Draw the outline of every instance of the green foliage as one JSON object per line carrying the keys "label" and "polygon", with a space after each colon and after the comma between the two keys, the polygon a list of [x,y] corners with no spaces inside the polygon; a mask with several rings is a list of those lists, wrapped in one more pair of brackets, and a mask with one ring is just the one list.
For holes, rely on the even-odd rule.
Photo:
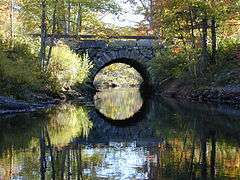
{"label": "green foliage", "polygon": [[70,104],[65,104],[55,109],[50,111],[48,115],[49,121],[49,123],[47,124],[51,141],[54,146],[65,146],[71,142],[74,138],[79,137],[88,137],[88,135],[93,125],[91,121],[89,120],[88,113],[86,109],[82,107],[76,107]]}
{"label": "green foliage", "polygon": [[236,19],[240,8],[239,0],[225,1],[213,1],[205,0],[207,1],[191,0],[178,0],[167,2],[157,0],[154,16],[155,29],[156,33],[161,35],[162,40],[166,41],[169,43],[177,44],[182,43],[183,47],[184,46],[188,45],[188,41],[191,41],[192,35],[191,29],[194,31],[195,41],[201,42],[201,27],[202,21],[205,15],[209,20],[214,16],[218,25],[224,26],[225,21]]}
{"label": "green foliage", "polygon": [[186,70],[188,65],[189,65],[188,58],[187,54],[183,52],[176,55],[169,49],[165,48],[165,49],[158,50],[156,56],[151,63],[151,68],[152,74],[153,74],[156,81],[162,81],[169,78],[177,78],[181,76],[185,71]]}
{"label": "green foliage", "polygon": [[[62,22],[57,24],[57,30],[59,33],[63,33],[65,29],[66,24],[65,20],[71,22],[70,33],[79,33],[77,28],[77,24],[80,23],[80,31],[88,32],[92,30],[90,29],[95,29],[101,30],[98,28],[103,23],[99,19],[99,13],[112,13],[117,14],[121,10],[118,4],[113,0],[71,0],[69,1],[67,0],[57,1],[57,6],[56,15],[57,21]],[[41,14],[40,4],[38,0],[23,0],[18,4],[21,8],[20,14],[24,30],[25,31],[33,33],[40,32]],[[48,0],[46,1],[47,5],[46,13],[47,15],[47,26],[50,27],[52,26],[52,14],[53,14],[56,1]],[[68,17],[68,3],[72,4],[71,5],[70,10],[70,17]],[[76,22],[78,21],[78,13],[80,13],[80,22]],[[92,31],[95,33],[98,31]],[[94,25],[98,26],[95,28]]]}
{"label": "green foliage", "polygon": [[[206,84],[213,81],[213,76],[217,68],[226,69],[221,59],[234,59],[233,54],[230,49],[232,45],[227,43],[229,50],[222,51],[221,46],[217,40],[224,39],[223,37],[228,38],[234,34],[238,34],[236,32],[227,31],[223,27],[227,24],[238,24],[239,17],[237,18],[240,6],[238,0],[231,1],[212,1],[184,0],[180,1],[176,0],[171,2],[165,1],[156,1],[156,7],[154,15],[155,33],[162,37],[160,38],[164,44],[169,47],[174,47],[173,50],[168,51],[164,50],[165,51],[160,50],[152,64],[152,69],[155,75],[156,81],[161,81],[169,77],[178,78],[184,78],[184,80],[192,79],[190,83],[202,84]],[[215,47],[219,47],[218,51],[216,57]],[[223,53],[227,52],[227,56]],[[210,61],[211,59],[217,63]]]}
{"label": "green foliage", "polygon": [[105,89],[115,85],[119,87],[139,86],[143,81],[143,80],[140,74],[133,68],[128,65],[121,63],[115,63],[113,64],[108,66],[101,70],[97,75],[94,80],[94,84],[96,87],[97,88],[101,89]]}
{"label": "green foliage", "polygon": [[[5,42],[1,39],[0,50],[0,75],[1,73],[0,80],[0,93],[4,95],[17,95],[19,98],[24,92],[24,91],[30,88],[34,90],[42,89],[41,88],[44,82],[43,81],[40,69],[37,62],[36,55],[33,50],[33,46],[30,45],[35,42],[27,43],[21,42],[21,38],[13,43]],[[12,43],[14,47],[10,47]]]}
{"label": "green foliage", "polygon": [[42,71],[39,65],[38,61],[38,57],[39,43],[35,40],[28,37],[18,37],[15,41],[11,43],[8,41],[0,39],[0,88],[0,94],[7,96],[13,96],[20,99],[26,99],[29,97],[25,97],[31,92],[50,92],[57,93],[65,88],[69,88],[69,87],[77,84],[82,85],[87,78],[89,70],[92,66],[87,55],[80,57],[71,51],[70,48],[62,44],[57,46],[53,48],[52,56],[48,71]]}
{"label": "green foliage", "polygon": [[221,85],[239,84],[240,82],[240,71],[239,69],[240,61],[237,57],[237,53],[239,53],[240,49],[239,50],[240,45],[240,41],[231,39],[229,40],[225,40],[220,42],[217,54],[218,60],[216,64],[210,68],[210,72],[209,72],[212,76],[212,81],[216,86]]}
{"label": "green foliage", "polygon": [[92,67],[92,65],[87,55],[82,55],[84,56],[80,57],[78,55],[71,51],[69,47],[63,44],[58,44],[57,46],[53,48],[51,61],[49,67],[48,71],[50,78],[50,80],[51,90],[56,92],[60,91],[64,88],[68,88],[73,85],[78,84],[83,84],[88,77],[90,68]]}
{"label": "green foliage", "polygon": [[225,63],[225,61],[234,61],[236,57],[235,51],[236,51],[238,47],[239,49],[240,43],[240,39],[227,39],[219,42],[218,53],[218,63]]}
{"label": "green foliage", "polygon": [[198,86],[196,87],[213,85],[218,86],[223,86],[233,84],[239,84],[240,74],[239,68],[240,62],[237,58],[237,54],[239,51],[240,44],[239,40],[228,39],[230,40],[220,41],[216,55],[216,63],[212,62],[208,63],[207,69],[203,72],[205,76],[200,76],[197,74],[198,64],[201,54],[200,50],[194,50],[189,49],[186,51],[174,52],[173,50],[167,49],[158,50],[155,59],[150,63],[153,74],[156,82],[160,82],[165,80],[169,78],[177,78],[189,83]]}

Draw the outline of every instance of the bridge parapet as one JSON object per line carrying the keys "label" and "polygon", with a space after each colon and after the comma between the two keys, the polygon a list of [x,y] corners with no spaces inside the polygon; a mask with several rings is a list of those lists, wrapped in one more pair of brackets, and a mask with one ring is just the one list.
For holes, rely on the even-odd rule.
{"label": "bridge parapet", "polygon": [[76,46],[76,50],[83,50],[92,48],[96,49],[111,48],[131,48],[135,49],[140,48],[147,48],[152,49],[154,45],[153,46],[154,42],[153,40],[149,40],[146,39],[142,40],[127,40],[129,41],[119,40],[108,41],[100,40],[84,40],[80,41],[77,47]]}

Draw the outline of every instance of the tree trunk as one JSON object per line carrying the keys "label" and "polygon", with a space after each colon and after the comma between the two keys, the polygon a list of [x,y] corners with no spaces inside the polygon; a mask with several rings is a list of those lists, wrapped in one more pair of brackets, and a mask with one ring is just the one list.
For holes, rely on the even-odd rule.
{"label": "tree trunk", "polygon": [[196,141],[196,137],[194,135],[193,143],[192,144],[191,155],[191,159],[189,171],[189,176],[192,180],[193,179],[194,171],[193,173],[194,165],[194,161],[196,144],[195,145]]}
{"label": "tree trunk", "polygon": [[216,160],[216,137],[215,133],[212,134],[211,143],[211,148],[212,146],[211,153],[211,157],[210,164],[211,168],[210,170],[211,174],[211,178],[213,179],[215,178],[215,174]]}
{"label": "tree trunk", "polygon": [[51,140],[49,135],[47,126],[45,124],[45,128],[46,136],[47,140],[50,153],[51,164],[52,172],[51,171],[52,176],[52,180],[53,180],[57,179],[55,177],[56,172],[55,169],[55,160],[53,152],[53,147],[51,143]]}
{"label": "tree trunk", "polygon": [[46,149],[45,134],[44,129],[41,129],[40,132],[39,142],[40,144],[40,168],[41,180],[45,180],[45,175],[47,166],[46,161]]}
{"label": "tree trunk", "polygon": [[50,42],[50,46],[49,48],[47,60],[47,66],[46,64],[47,68],[50,62],[52,51],[52,49],[54,41],[54,35],[56,32],[57,20],[56,15],[58,0],[55,0],[54,9],[52,20],[52,34]]}
{"label": "tree trunk", "polygon": [[68,30],[67,23],[66,14],[64,14],[63,19],[63,20],[64,34],[67,35],[68,35]]}
{"label": "tree trunk", "polygon": [[208,57],[207,42],[207,38],[208,32],[207,34],[208,28],[208,20],[207,15],[205,12],[205,16],[202,23],[202,57],[200,65],[200,72],[202,76],[203,72],[206,68],[206,66],[208,62]]}
{"label": "tree trunk", "polygon": [[149,17],[150,15],[149,19],[150,31],[154,30],[153,29],[153,21],[154,17],[153,19],[154,14],[154,10],[153,9],[154,5],[153,0],[150,0],[150,8],[149,6],[150,10]]}
{"label": "tree trunk", "polygon": [[69,34],[71,30],[71,5],[70,0],[68,0],[68,2],[67,7],[68,5],[67,12],[67,34]]}
{"label": "tree trunk", "polygon": [[67,153],[67,179],[70,180],[71,178],[71,166],[70,168],[71,164],[71,160],[70,162],[71,159],[70,157],[71,155],[71,150],[72,149],[68,148]]}
{"label": "tree trunk", "polygon": [[82,170],[83,172],[82,167],[82,152],[81,145],[78,144],[77,147],[77,178],[78,180],[82,180],[83,178],[83,177]]}
{"label": "tree trunk", "polygon": [[41,25],[41,41],[40,56],[39,55],[40,59],[40,63],[42,69],[43,68],[44,70],[45,66],[46,52],[46,33],[47,35],[46,28],[46,0],[41,0],[41,8],[42,12]]}
{"label": "tree trunk", "polygon": [[77,20],[77,24],[76,33],[77,35],[81,34],[82,19],[81,15],[82,17],[81,12],[81,5],[82,4],[78,3],[78,7]]}
{"label": "tree trunk", "polygon": [[61,169],[61,179],[65,179],[64,176],[65,172],[66,160],[66,154],[67,150],[65,148],[62,152],[61,158],[62,156]]}
{"label": "tree trunk", "polygon": [[194,33],[194,21],[193,12],[191,8],[190,9],[190,17],[191,31],[191,37],[192,43],[192,47],[194,50],[196,46],[195,39],[196,39]]}
{"label": "tree trunk", "polygon": [[216,61],[216,54],[217,44],[216,29],[216,21],[215,17],[212,17],[211,23],[211,27],[212,41],[212,62],[215,63]]}
{"label": "tree trunk", "polygon": [[201,146],[201,175],[202,179],[207,179],[207,140],[205,136],[206,135],[202,135],[201,139],[200,137],[201,144],[200,148]]}
{"label": "tree trunk", "polygon": [[10,5],[10,32],[11,46],[13,46],[14,31],[14,0],[11,0]]}

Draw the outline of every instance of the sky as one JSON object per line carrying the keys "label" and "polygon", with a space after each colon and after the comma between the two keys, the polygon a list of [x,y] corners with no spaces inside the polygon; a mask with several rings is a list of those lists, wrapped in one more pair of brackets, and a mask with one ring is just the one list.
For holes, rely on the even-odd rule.
{"label": "sky", "polygon": [[137,23],[138,23],[144,19],[145,18],[141,15],[135,15],[133,11],[133,9],[135,8],[131,7],[130,3],[124,3],[124,0],[117,0],[117,1],[121,7],[122,7],[123,11],[120,15],[107,14],[102,18],[103,22],[116,25],[117,26],[123,27],[126,26],[131,26],[133,27],[137,25]]}

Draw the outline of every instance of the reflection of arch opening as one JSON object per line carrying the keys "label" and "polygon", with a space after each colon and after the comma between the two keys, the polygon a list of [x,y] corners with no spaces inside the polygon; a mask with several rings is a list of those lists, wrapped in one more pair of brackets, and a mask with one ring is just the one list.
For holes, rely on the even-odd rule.
{"label": "reflection of arch opening", "polygon": [[138,122],[141,121],[146,118],[146,115],[148,111],[149,111],[148,106],[149,101],[148,100],[144,98],[144,96],[141,91],[141,96],[143,99],[143,103],[138,111],[133,114],[132,116],[125,119],[119,120],[113,119],[109,117],[108,117],[102,113],[95,107],[95,112],[97,116],[94,116],[94,118],[99,118],[104,120],[109,123],[113,125],[121,126],[125,126],[134,125]]}
{"label": "reflection of arch opening", "polygon": [[99,92],[98,91],[94,97],[94,103],[97,110],[102,114],[106,117],[107,117],[113,120],[124,120],[128,119],[138,112],[142,107],[143,105],[143,99],[140,92],[138,88],[123,88],[119,89],[114,89],[106,90]]}
{"label": "reflection of arch opening", "polygon": [[94,80],[97,75],[100,71],[108,66],[109,66],[116,63],[120,63],[128,65],[136,70],[141,76],[143,80],[141,87],[143,87],[145,88],[149,86],[150,82],[150,74],[149,74],[147,66],[142,63],[138,62],[137,60],[126,58],[119,58],[121,59],[116,59],[112,60],[107,63],[105,63],[100,67],[97,70],[93,75],[93,79],[92,83],[94,83]]}

